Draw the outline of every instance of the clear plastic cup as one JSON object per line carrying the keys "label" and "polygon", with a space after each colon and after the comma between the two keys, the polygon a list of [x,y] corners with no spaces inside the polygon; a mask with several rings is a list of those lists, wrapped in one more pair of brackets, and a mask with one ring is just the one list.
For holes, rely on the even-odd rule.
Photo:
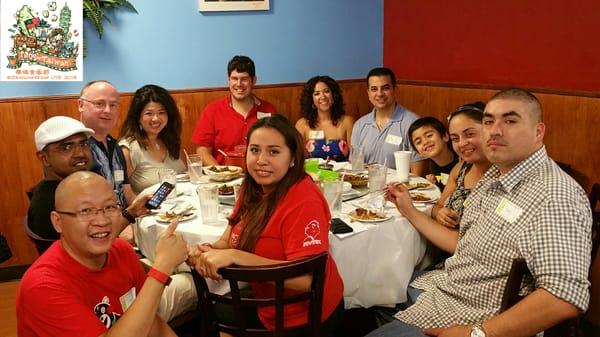
{"label": "clear plastic cup", "polygon": [[364,168],[364,150],[362,147],[358,149],[354,148],[353,148],[350,154],[350,155],[349,159],[352,167],[352,170],[358,171],[359,170],[363,170]]}
{"label": "clear plastic cup", "polygon": [[203,224],[208,224],[217,222],[219,205],[218,192],[218,185],[208,184],[204,185],[201,185],[197,187],[196,191],[199,198],[200,211]]}
{"label": "clear plastic cup", "polygon": [[160,183],[167,182],[171,183],[174,187],[174,189],[169,194],[166,199],[167,200],[173,200],[176,198],[177,192],[176,176],[177,174],[175,170],[166,168],[162,168],[158,170],[158,178],[160,182]]}
{"label": "clear plastic cup", "polygon": [[190,178],[190,182],[194,184],[199,184],[202,176],[202,158],[200,154],[192,154],[188,156],[187,160],[188,164],[188,174]]}
{"label": "clear plastic cup", "polygon": [[328,204],[332,217],[339,217],[341,214],[342,203],[343,185],[343,181],[338,178],[334,179],[330,179],[324,180],[320,183],[321,190]]}
{"label": "clear plastic cup", "polygon": [[373,192],[381,190],[385,188],[386,180],[386,176],[387,170],[386,166],[379,164],[372,164],[368,166],[368,178],[369,192]]}

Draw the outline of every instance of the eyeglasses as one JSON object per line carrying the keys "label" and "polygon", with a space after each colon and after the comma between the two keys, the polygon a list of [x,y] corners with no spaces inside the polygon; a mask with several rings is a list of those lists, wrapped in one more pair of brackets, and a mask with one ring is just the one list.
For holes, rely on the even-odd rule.
{"label": "eyeglasses", "polygon": [[89,103],[93,105],[96,109],[100,110],[104,110],[108,105],[111,110],[113,109],[117,109],[121,106],[119,102],[107,102],[102,100],[96,101],[89,100],[84,98],[80,98],[81,100]]}
{"label": "eyeglasses", "polygon": [[109,205],[100,208],[84,208],[75,212],[63,211],[56,210],[57,213],[72,216],[76,218],[81,221],[90,221],[94,218],[101,212],[106,216],[111,217],[118,215],[121,211],[121,206],[117,203]]}
{"label": "eyeglasses", "polygon": [[448,123],[453,117],[454,117],[462,112],[473,111],[478,112],[482,114],[485,112],[480,108],[476,106],[472,105],[464,105],[462,106],[461,106],[454,111],[449,114],[447,118]]}

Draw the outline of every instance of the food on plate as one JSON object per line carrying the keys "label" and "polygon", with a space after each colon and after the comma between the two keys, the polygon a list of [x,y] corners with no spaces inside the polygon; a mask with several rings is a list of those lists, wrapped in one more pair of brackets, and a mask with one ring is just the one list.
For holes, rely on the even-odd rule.
{"label": "food on plate", "polygon": [[158,216],[160,220],[168,222],[176,218],[180,220],[193,214],[193,212],[191,211],[185,212],[182,214],[178,214],[175,212],[166,211],[168,212],[158,214]]}
{"label": "food on plate", "polygon": [[360,220],[368,220],[366,221],[372,220],[376,220],[385,219],[385,217],[380,215],[376,212],[362,208],[361,209],[360,207],[355,209],[354,213],[352,215],[355,219]]}
{"label": "food on plate", "polygon": [[433,185],[427,182],[418,182],[416,183],[402,183],[409,189],[407,190],[422,189],[426,189],[432,186]]}
{"label": "food on plate", "polygon": [[234,193],[234,188],[235,187],[224,184],[218,187],[218,194],[222,196],[227,195],[233,195]]}
{"label": "food on plate", "polygon": [[430,201],[431,201],[431,198],[421,193],[411,193],[411,197],[413,201],[423,202]]}
{"label": "food on plate", "polygon": [[363,187],[367,185],[368,183],[368,178],[362,175],[350,174],[346,173],[344,176],[344,181],[345,181],[349,182],[352,186],[353,187]]}
{"label": "food on plate", "polygon": [[205,169],[205,173],[208,175],[210,180],[217,181],[228,181],[238,177],[242,172],[242,168],[235,166],[210,166]]}
{"label": "food on plate", "polygon": [[212,166],[207,168],[209,169],[207,170],[218,173],[229,172],[236,172],[238,171],[234,169],[229,167],[230,166]]}

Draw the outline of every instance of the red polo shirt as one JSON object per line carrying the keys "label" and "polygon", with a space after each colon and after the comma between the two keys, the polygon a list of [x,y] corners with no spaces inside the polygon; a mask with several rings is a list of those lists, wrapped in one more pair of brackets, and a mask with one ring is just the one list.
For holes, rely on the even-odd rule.
{"label": "red polo shirt", "polygon": [[276,113],[276,109],[269,103],[254,97],[255,103],[253,107],[245,118],[232,108],[230,96],[212,102],[206,106],[197,122],[191,140],[193,144],[212,148],[212,155],[220,164],[224,164],[224,156],[216,150],[220,149],[224,151],[233,151],[235,146],[240,145],[246,145],[246,136],[249,129],[258,119]]}

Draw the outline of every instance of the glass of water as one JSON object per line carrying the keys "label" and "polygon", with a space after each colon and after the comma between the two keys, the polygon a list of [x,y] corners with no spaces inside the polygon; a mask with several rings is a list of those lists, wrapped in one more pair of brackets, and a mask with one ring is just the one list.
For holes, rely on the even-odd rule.
{"label": "glass of water", "polygon": [[201,216],[203,224],[208,224],[217,222],[218,212],[219,207],[218,190],[218,185],[207,184],[198,186],[196,190],[199,200]]}

